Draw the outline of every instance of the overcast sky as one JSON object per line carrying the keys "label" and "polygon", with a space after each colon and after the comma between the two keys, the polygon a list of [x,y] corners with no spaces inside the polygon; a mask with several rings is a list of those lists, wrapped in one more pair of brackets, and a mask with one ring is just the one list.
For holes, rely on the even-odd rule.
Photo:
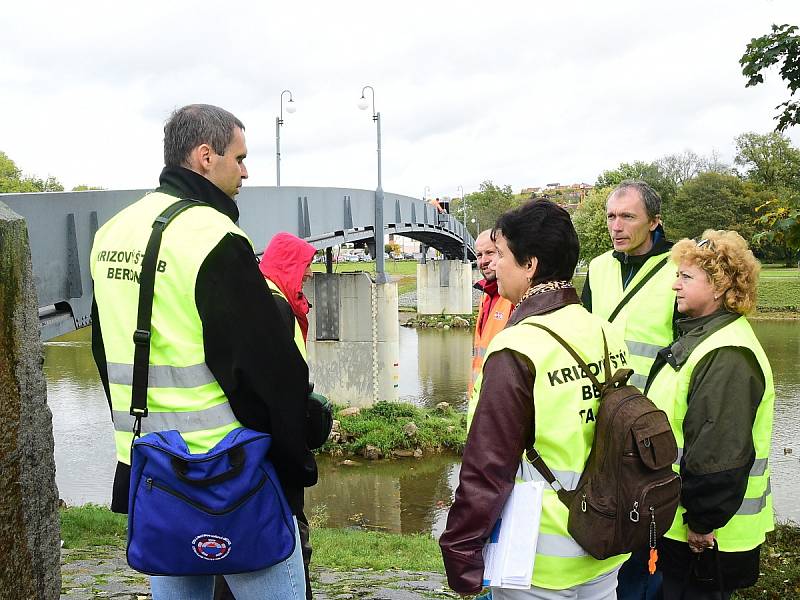
{"label": "overcast sky", "polygon": [[[594,182],[599,173],[624,161],[647,160],[688,149],[704,155],[716,149],[729,162],[734,155],[733,137],[747,131],[766,132],[774,128],[774,107],[789,96],[776,71],[763,86],[745,89],[738,61],[750,39],[768,32],[772,23],[800,24],[800,0],[588,1],[388,2],[240,2],[39,2],[5,2],[0,19],[0,147],[27,175],[56,176],[68,189],[81,183],[114,189],[155,187],[162,164],[163,121],[174,108],[193,102],[217,104],[240,116],[247,128],[249,185],[275,185],[275,124],[282,89],[291,89],[298,111],[285,115],[281,136],[281,184],[373,189],[376,184],[376,130],[368,112],[357,108],[363,85],[373,85],[382,121],[384,190],[421,197],[428,185],[432,196],[457,195],[460,184],[468,194],[486,179],[519,189],[549,183]],[[800,126],[788,134],[800,146]]]}

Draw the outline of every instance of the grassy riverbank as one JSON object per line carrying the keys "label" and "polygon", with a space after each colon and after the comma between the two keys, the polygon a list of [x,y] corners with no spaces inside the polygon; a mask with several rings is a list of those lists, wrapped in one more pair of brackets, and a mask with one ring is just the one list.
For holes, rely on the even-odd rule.
{"label": "grassy riverbank", "polygon": [[393,456],[419,456],[432,452],[451,451],[461,453],[466,440],[466,415],[443,403],[436,409],[425,409],[407,403],[379,402],[373,406],[355,411],[351,408],[335,406],[334,417],[339,423],[333,434],[320,451],[336,456],[345,455],[360,455],[374,459]]}
{"label": "grassy riverbank", "polygon": [[[312,528],[312,541],[314,548],[314,565],[345,571],[357,569],[424,571],[442,573],[443,569],[438,544],[431,536],[422,534],[406,535],[338,529]],[[744,600],[787,599],[800,597],[800,528],[784,524],[768,535],[761,552],[761,576],[756,586],[738,592],[733,596]],[[126,521],[124,516],[114,514],[104,507],[88,505],[81,507],[74,507],[61,510],[62,534],[65,548],[85,550],[83,557],[90,556],[93,547],[125,547]]]}

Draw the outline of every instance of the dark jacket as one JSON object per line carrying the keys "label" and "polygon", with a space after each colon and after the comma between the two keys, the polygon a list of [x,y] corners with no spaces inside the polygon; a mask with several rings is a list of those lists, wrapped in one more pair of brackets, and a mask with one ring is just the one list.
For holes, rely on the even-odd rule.
{"label": "dark jacket", "polygon": [[[260,272],[251,246],[243,237],[227,234],[207,256],[199,270],[195,287],[195,302],[203,327],[205,361],[226,395],[236,417],[244,426],[272,434],[272,446],[270,454],[293,512],[302,506],[303,488],[317,483],[316,461],[306,445],[306,401],[308,394],[308,370],[287,329]],[[239,215],[236,203],[205,178],[185,168],[165,168],[161,174],[159,191],[180,198],[193,198],[205,202],[235,222]],[[102,334],[102,325],[95,302],[92,304],[92,350],[109,403],[108,376]],[[130,467],[118,462],[112,497],[112,511],[127,513]]]}
{"label": "dark jacket", "polygon": [[[702,358],[693,371],[687,400],[688,406],[683,425],[684,451],[680,467],[682,482],[681,502],[686,510],[684,521],[693,532],[705,534],[722,527],[733,517],[744,499],[749,473],[755,458],[752,431],[756,413],[765,389],[764,375],[752,351],[743,347],[723,347],[711,352]],[[648,382],[652,381],[662,368],[679,369],[699,344],[713,333],[739,318],[738,314],[721,310],[706,317],[680,319],[676,324],[680,334],[671,346],[660,351],[651,370]],[[730,589],[752,584],[758,574],[758,548],[744,552],[719,552],[722,569],[727,573],[726,587]],[[659,562],[663,569],[677,576],[686,574],[690,561],[698,560],[685,543],[664,539],[664,560]]]}
{"label": "dark jacket", "polygon": [[[460,593],[477,593],[482,586],[484,564],[482,556],[482,549],[513,487],[515,474],[523,451],[533,438],[535,431],[533,392],[535,369],[527,357],[510,349],[506,349],[490,355],[486,362],[480,397],[492,397],[492,402],[478,402],[464,452],[456,500],[448,516],[446,529],[439,541],[450,587]],[[571,288],[533,295],[521,303],[509,318],[508,328],[529,316],[549,313],[570,304],[579,304],[577,293]]]}

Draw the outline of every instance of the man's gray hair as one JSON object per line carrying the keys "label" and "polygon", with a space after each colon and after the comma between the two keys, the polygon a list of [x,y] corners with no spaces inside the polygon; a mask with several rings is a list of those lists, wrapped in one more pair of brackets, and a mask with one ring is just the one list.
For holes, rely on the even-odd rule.
{"label": "man's gray hair", "polygon": [[244,131],[244,126],[240,120],[228,111],[212,105],[202,104],[191,104],[175,110],[166,122],[164,128],[164,162],[166,167],[186,166],[187,159],[192,150],[202,144],[209,144],[217,155],[223,155],[232,140],[235,126]]}
{"label": "man's gray hair", "polygon": [[623,181],[616,186],[609,196],[609,199],[617,195],[626,193],[632,189],[638,192],[645,205],[646,211],[649,219],[654,219],[661,214],[661,197],[646,181],[629,179]]}

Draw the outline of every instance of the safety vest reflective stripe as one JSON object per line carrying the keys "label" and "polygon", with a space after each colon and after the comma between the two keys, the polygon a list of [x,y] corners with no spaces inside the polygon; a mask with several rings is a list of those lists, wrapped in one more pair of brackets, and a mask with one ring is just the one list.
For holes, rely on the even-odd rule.
{"label": "safety vest reflective stripe", "polygon": [[[551,469],[552,473],[562,487],[566,490],[570,491],[576,489],[582,473],[570,471]],[[532,467],[530,481],[542,481],[546,483],[545,479],[538,470]]]}
{"label": "safety vest reflective stripe", "polygon": [[575,558],[588,556],[588,554],[575,540],[570,537],[566,537],[553,534],[545,534],[540,532],[539,535],[536,548],[536,553],[547,556],[553,556],[561,558]]}
{"label": "safety vest reflective stripe", "polygon": [[487,348],[485,347],[475,347],[472,355],[480,358],[484,358],[485,357]]}
{"label": "safety vest reflective stripe", "polygon": [[[756,458],[749,472],[749,476],[761,476],[765,474],[768,466],[768,458]],[[679,466],[683,456],[683,448],[679,446],[676,460],[673,464]]]}
{"label": "safety vest reflective stripe", "polygon": [[654,360],[658,353],[664,346],[645,343],[626,339],[626,344],[631,354],[634,355],[643,356]]}
{"label": "safety vest reflective stripe", "polygon": [[[217,381],[205,363],[200,364],[183,367],[178,367],[167,365],[149,365],[148,388],[190,388],[202,386]],[[107,363],[109,383],[131,386],[132,382],[133,365],[122,363]]]}
{"label": "safety vest reflective stripe", "polygon": [[[215,406],[203,410],[175,412],[155,412],[149,411],[147,416],[142,419],[142,433],[170,430],[174,429],[186,433],[214,429],[228,425],[237,420],[228,402],[224,402]],[[134,424],[134,417],[127,412],[121,411],[113,411],[114,430],[121,432],[131,432]]]}
{"label": "safety vest reflective stripe", "polygon": [[754,515],[759,513],[767,506],[767,499],[771,492],[771,481],[768,477],[766,489],[763,494],[758,498],[745,498],[740,507],[735,514],[738,515]]}
{"label": "safety vest reflective stripe", "polygon": [[641,390],[643,390],[645,387],[647,379],[646,377],[635,372],[629,379],[630,383],[635,386]]}

